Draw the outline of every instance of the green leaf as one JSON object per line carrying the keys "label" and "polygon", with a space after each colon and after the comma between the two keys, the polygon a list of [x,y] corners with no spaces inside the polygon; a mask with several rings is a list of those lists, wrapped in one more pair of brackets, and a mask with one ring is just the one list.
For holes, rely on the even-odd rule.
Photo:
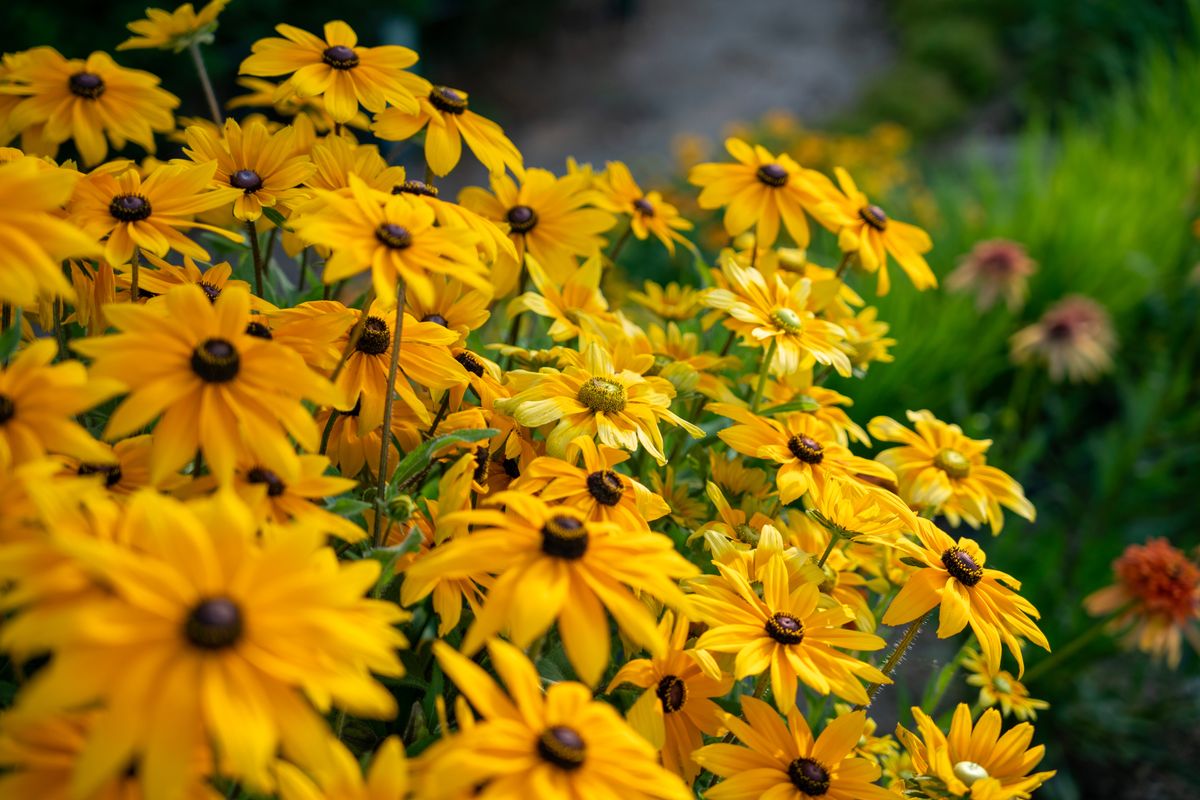
{"label": "green leaf", "polygon": [[288,224],[286,218],[276,209],[269,207],[262,207],[263,215],[267,217],[274,225],[286,231],[292,230]]}
{"label": "green leaf", "polygon": [[490,438],[500,433],[497,429],[488,428],[484,429],[467,429],[439,435],[422,443],[403,458],[393,474],[390,484],[393,489],[405,486],[419,475],[428,467],[432,454],[445,445],[458,442],[471,443]]}
{"label": "green leaf", "polygon": [[418,549],[422,535],[420,530],[414,523],[404,541],[397,545],[386,547],[372,548],[365,557],[379,561],[382,567],[377,586],[386,587],[391,581],[395,573],[395,564],[399,558]]}
{"label": "green leaf", "polygon": [[928,565],[916,558],[906,556],[900,558],[901,563],[914,567],[922,568]]}
{"label": "green leaf", "polygon": [[760,416],[766,416],[794,412],[812,412],[820,409],[820,404],[813,398],[805,395],[801,395],[788,402],[768,408],[760,412]]}
{"label": "green leaf", "polygon": [[345,518],[350,518],[362,514],[363,511],[372,507],[371,504],[357,499],[353,497],[346,496],[337,498],[328,503],[326,509],[332,513]]}
{"label": "green leaf", "polygon": [[20,342],[21,326],[21,307],[14,307],[11,324],[8,329],[0,333],[0,363],[7,364]]}

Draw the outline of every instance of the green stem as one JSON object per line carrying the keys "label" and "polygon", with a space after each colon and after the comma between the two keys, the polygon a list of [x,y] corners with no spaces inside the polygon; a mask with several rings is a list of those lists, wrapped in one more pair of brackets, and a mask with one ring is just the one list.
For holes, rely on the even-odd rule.
{"label": "green stem", "polygon": [[390,359],[385,401],[376,489],[373,540],[377,548],[382,545],[383,521],[386,504],[385,492],[388,484],[388,462],[390,451],[392,414],[400,353],[404,310],[406,298],[406,286],[402,277],[397,276],[396,310],[393,328],[392,351]]}
{"label": "green stem", "polygon": [[[505,343],[512,345],[516,345],[519,339],[521,323],[521,314],[519,313],[513,316]],[[529,274],[526,268],[525,258],[523,253],[521,263],[518,291],[516,296],[520,296],[528,290]],[[511,356],[505,358],[504,369],[507,370],[511,363]]]}
{"label": "green stem", "polygon": [[1112,617],[1107,617],[1100,620],[1068,643],[1047,657],[1031,667],[1024,675],[1024,683],[1028,684],[1054,667],[1065,661],[1078,652],[1100,634],[1108,624]]}
{"label": "green stem", "polygon": [[736,331],[731,330],[719,354],[722,357],[726,356],[729,352],[733,344],[736,337]]}
{"label": "green stem", "polygon": [[322,456],[326,453],[329,440],[331,436],[332,429],[341,412],[334,408],[330,408],[330,415],[324,428],[322,434],[319,452]]}
{"label": "green stem", "polygon": [[365,326],[368,316],[368,312],[374,296],[373,286],[368,291],[358,320],[353,327],[348,337],[347,343],[330,377],[330,381],[336,383],[350,356],[357,345]]}
{"label": "green stem", "polygon": [[632,223],[630,222],[623,233],[615,243],[608,255],[609,262],[615,263],[618,256],[632,233]]}
{"label": "green stem", "polygon": [[435,434],[437,429],[441,422],[445,417],[447,413],[450,401],[450,392],[448,389],[444,394],[442,402],[430,427],[426,434],[427,438],[432,438]]}
{"label": "green stem", "polygon": [[262,255],[255,225],[253,221],[246,221],[246,228],[251,244],[255,275],[256,293],[261,298],[265,298],[264,291],[264,283]]}
{"label": "green stem", "polygon": [[839,538],[838,534],[827,530],[830,536],[830,541],[828,545],[816,565],[820,568],[824,567],[825,563],[832,552]]}
{"label": "green stem", "polygon": [[[890,676],[906,652],[912,644],[924,623],[932,613],[932,608],[924,614],[912,622],[905,631],[900,641],[890,655],[881,670],[884,675]],[[868,706],[882,687],[882,683],[872,683],[867,689],[868,703],[856,705],[854,710],[859,710]]]}
{"label": "green stem", "polygon": [[209,107],[210,115],[219,130],[224,123],[218,102],[201,53],[197,42],[193,41],[188,48],[199,77]]}
{"label": "green stem", "polygon": [[759,407],[769,372],[770,365],[776,350],[777,344],[776,338],[772,338],[771,342],[765,352],[761,364],[756,388],[752,400],[751,407],[751,411],[756,413]]}
{"label": "green stem", "polygon": [[139,248],[134,247],[131,257],[131,270],[130,303],[137,303],[139,296],[139,275],[140,257]]}
{"label": "green stem", "polygon": [[850,266],[854,253],[851,251],[843,254],[836,269],[835,277],[841,279]]}
{"label": "green stem", "polygon": [[305,286],[308,273],[311,253],[311,248],[305,248],[301,256],[300,270],[298,275],[297,288],[297,293],[303,293]]}

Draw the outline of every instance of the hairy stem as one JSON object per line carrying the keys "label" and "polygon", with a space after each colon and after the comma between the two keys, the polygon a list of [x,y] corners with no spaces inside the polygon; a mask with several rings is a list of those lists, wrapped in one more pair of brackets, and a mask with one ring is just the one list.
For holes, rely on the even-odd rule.
{"label": "hairy stem", "polygon": [[406,294],[406,287],[403,277],[397,276],[396,308],[393,329],[392,351],[389,366],[378,469],[375,502],[375,514],[373,536],[376,548],[382,544],[383,522],[385,507],[385,492],[388,482],[388,461],[390,449],[393,400],[398,369]]}

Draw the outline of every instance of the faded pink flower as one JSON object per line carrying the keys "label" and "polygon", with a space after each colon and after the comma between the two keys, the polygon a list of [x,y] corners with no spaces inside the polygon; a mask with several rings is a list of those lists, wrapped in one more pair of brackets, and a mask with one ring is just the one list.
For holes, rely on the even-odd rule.
{"label": "faded pink flower", "polygon": [[1103,306],[1091,299],[1080,295],[1072,295],[1063,299],[1046,311],[1038,322],[1017,332],[1010,340],[1012,359],[1019,364],[1035,361],[1045,364],[1053,381],[1058,382],[1065,378],[1073,382],[1092,381],[1111,369],[1116,340],[1109,315]]}
{"label": "faded pink flower", "polygon": [[969,254],[962,258],[957,269],[947,277],[946,286],[953,291],[974,291],[976,295],[976,307],[981,311],[989,309],[1002,297],[1010,311],[1015,311],[1023,305],[1026,299],[1028,278],[1036,269],[1036,262],[1029,258],[1022,244],[1004,239],[994,239],[977,243]]}

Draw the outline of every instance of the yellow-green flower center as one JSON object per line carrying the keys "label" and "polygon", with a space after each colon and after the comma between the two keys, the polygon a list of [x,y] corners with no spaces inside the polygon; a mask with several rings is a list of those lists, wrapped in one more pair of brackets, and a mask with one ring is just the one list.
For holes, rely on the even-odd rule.
{"label": "yellow-green flower center", "polygon": [[972,587],[979,583],[983,576],[983,569],[968,552],[959,547],[955,546],[944,551],[941,557],[941,561],[949,574],[965,586]]}
{"label": "yellow-green flower center", "polygon": [[782,307],[776,309],[771,313],[770,318],[778,327],[791,334],[800,334],[803,329],[803,321],[800,315],[795,311],[789,308]]}
{"label": "yellow-green flower center", "polygon": [[820,762],[810,758],[802,757],[794,760],[790,763],[787,770],[788,776],[794,786],[803,794],[815,797],[825,795],[830,787],[830,773]]}
{"label": "yellow-green flower center", "polygon": [[545,761],[563,770],[572,771],[583,765],[586,757],[586,744],[582,736],[572,727],[557,725],[545,729],[539,738],[537,747],[538,753]]}
{"label": "yellow-green flower center", "polygon": [[966,477],[970,474],[971,466],[970,461],[960,452],[952,448],[943,448],[934,456],[934,464],[952,478],[961,479]]}
{"label": "yellow-green flower center", "polygon": [[888,223],[888,217],[882,208],[877,205],[867,205],[859,210],[859,215],[861,219],[874,229],[881,231],[886,230]]}
{"label": "yellow-green flower center", "polygon": [[985,779],[989,777],[987,770],[981,765],[970,761],[961,761],[954,764],[953,769],[953,774],[966,785],[969,787],[978,781]]}
{"label": "yellow-green flower center", "polygon": [[1009,680],[1001,675],[997,675],[992,680],[993,686],[995,690],[1002,694],[1010,694],[1013,688]]}
{"label": "yellow-green flower center", "polygon": [[583,383],[577,394],[578,401],[594,412],[616,413],[622,411],[626,407],[627,396],[625,387],[616,381],[597,377],[593,377]]}
{"label": "yellow-green flower center", "polygon": [[660,680],[655,689],[655,693],[659,700],[665,713],[675,713],[682,709],[687,699],[688,693],[686,683],[676,675],[667,675]]}
{"label": "yellow-green flower center", "polygon": [[430,92],[429,99],[432,105],[439,110],[449,114],[461,115],[468,108],[468,101],[461,93],[449,87],[443,86],[434,86]]}

